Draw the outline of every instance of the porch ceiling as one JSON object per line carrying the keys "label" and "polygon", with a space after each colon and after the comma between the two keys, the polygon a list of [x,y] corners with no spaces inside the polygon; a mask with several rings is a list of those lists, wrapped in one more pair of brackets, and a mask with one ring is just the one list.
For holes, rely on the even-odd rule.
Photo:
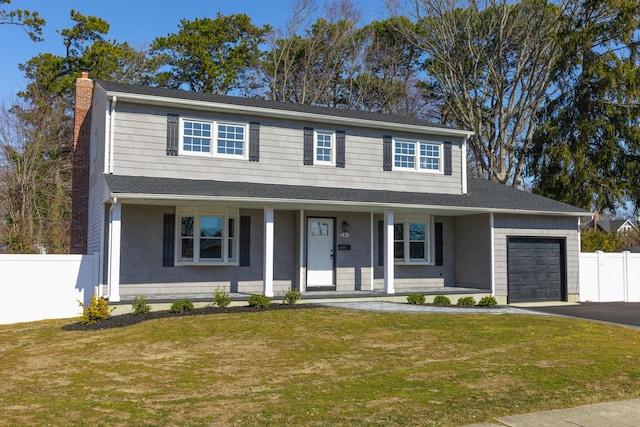
{"label": "porch ceiling", "polygon": [[124,203],[161,205],[230,204],[243,208],[261,208],[268,204],[280,209],[331,210],[356,211],[380,213],[387,209],[402,211],[427,210],[432,214],[451,216],[493,212],[498,213],[521,213],[545,215],[580,216],[590,215],[587,211],[537,195],[481,179],[468,179],[468,193],[459,195],[343,188],[331,188],[316,186],[279,185],[273,184],[133,176],[104,175],[112,196]]}

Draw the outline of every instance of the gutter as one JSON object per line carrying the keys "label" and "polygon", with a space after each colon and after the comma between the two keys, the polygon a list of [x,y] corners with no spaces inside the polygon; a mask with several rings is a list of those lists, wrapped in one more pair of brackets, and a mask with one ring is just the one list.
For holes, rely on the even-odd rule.
{"label": "gutter", "polygon": [[119,98],[125,101],[171,107],[174,108],[179,107],[193,109],[234,113],[273,118],[296,120],[304,119],[310,121],[335,124],[341,124],[347,126],[360,126],[400,132],[425,132],[441,136],[451,136],[465,138],[474,135],[472,131],[417,125],[396,123],[321,114],[242,105],[205,101],[191,100],[150,95],[134,94],[123,92],[115,92],[107,91],[107,95]]}
{"label": "gutter", "polygon": [[589,216],[588,212],[565,212],[498,208],[482,207],[467,207],[444,205],[427,205],[348,201],[298,199],[278,199],[262,197],[207,196],[187,195],[123,193],[111,193],[111,197],[118,198],[121,203],[143,201],[173,201],[196,202],[216,202],[231,203],[246,202],[258,204],[303,205],[315,205],[346,207],[360,207],[368,210],[375,209],[400,209],[413,210],[456,211],[463,215],[487,213],[553,216],[582,217]]}

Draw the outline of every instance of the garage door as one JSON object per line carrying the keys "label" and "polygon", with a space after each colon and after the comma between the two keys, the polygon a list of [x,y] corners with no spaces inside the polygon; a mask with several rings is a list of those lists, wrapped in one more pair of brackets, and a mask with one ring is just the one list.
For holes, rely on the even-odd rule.
{"label": "garage door", "polygon": [[565,299],[564,258],[564,239],[513,238],[508,238],[508,303],[525,302],[560,301]]}

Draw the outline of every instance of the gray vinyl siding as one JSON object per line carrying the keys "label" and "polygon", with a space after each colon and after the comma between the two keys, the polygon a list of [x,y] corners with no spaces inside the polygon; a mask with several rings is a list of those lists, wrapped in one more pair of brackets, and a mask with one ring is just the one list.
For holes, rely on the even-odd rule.
{"label": "gray vinyl siding", "polygon": [[[131,104],[119,103],[116,119],[114,173],[125,175],[137,175],[194,179],[230,180],[244,182],[265,182],[277,184],[299,184],[349,188],[357,188],[402,191],[418,186],[424,192],[461,194],[461,140],[453,141],[452,157],[453,175],[449,176],[439,173],[393,171],[387,172],[382,171],[383,163],[382,132],[342,127],[333,129],[329,126],[303,121],[298,122],[222,114],[208,114],[183,110],[171,110]],[[175,113],[184,118],[222,120],[241,123],[260,122],[260,162],[250,162],[246,159],[236,159],[197,156],[182,154],[176,157],[166,155],[166,131],[167,113]],[[318,130],[346,130],[346,168],[321,165],[303,165],[303,130],[305,126],[313,127]],[[393,137],[413,137],[442,143],[445,138],[426,135],[397,134]]]}
{"label": "gray vinyl siding", "polygon": [[104,215],[104,204],[109,194],[103,175],[105,164],[104,151],[108,138],[108,101],[103,90],[95,90],[92,102],[92,117],[90,139],[90,166],[89,185],[87,251],[89,255],[101,251],[101,236],[103,231]]}
{"label": "gray vinyl siding", "polygon": [[[168,297],[182,295],[203,298],[212,297],[217,287],[223,288],[227,292],[237,292],[249,294],[263,292],[263,232],[264,226],[262,210],[241,210],[239,215],[251,217],[250,252],[251,263],[249,267],[232,266],[184,266],[162,267],[163,219],[165,213],[175,213],[175,207],[167,207],[132,205],[122,205],[121,279],[120,292],[122,299],[131,299],[134,295],[161,296]],[[276,211],[274,233],[274,290],[278,295],[295,286],[296,274],[296,238],[295,217],[297,213],[292,211]]]}
{"label": "gray vinyl siding", "polygon": [[454,286],[484,289],[491,290],[491,242],[490,217],[487,213],[481,215],[475,215],[455,217],[455,282]]}
{"label": "gray vinyl siding", "polygon": [[565,239],[566,245],[566,266],[567,294],[571,296],[579,293],[579,265],[580,243],[578,224],[578,219],[569,217],[539,216],[504,215],[494,215],[495,286],[495,295],[500,296],[506,296],[508,291],[507,274],[507,239],[514,236],[556,238]]}
{"label": "gray vinyl siding", "polygon": [[[434,217],[434,222],[441,222],[443,225],[443,266],[429,265],[416,265],[394,264],[394,285],[396,292],[423,290],[440,288],[455,285],[455,267],[456,261],[454,258],[454,222],[452,217]],[[383,220],[383,216],[374,215],[376,227],[374,235],[374,246],[375,250],[374,265],[374,288],[382,291],[384,283],[384,267],[378,265],[378,241],[377,222]]]}

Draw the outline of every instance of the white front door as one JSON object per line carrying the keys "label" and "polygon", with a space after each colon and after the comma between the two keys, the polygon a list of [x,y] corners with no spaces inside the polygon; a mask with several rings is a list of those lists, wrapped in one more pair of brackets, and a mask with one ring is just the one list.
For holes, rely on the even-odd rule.
{"label": "white front door", "polygon": [[308,218],[307,231],[307,287],[334,287],[334,262],[333,258],[334,244],[334,219],[330,218]]}

